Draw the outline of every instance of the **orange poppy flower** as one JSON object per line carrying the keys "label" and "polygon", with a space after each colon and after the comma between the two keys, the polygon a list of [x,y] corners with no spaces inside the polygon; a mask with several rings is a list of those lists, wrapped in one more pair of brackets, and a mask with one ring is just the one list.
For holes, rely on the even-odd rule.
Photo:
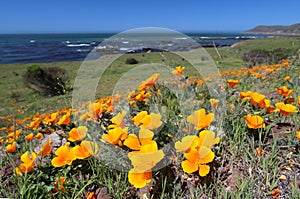
{"label": "orange poppy flower", "polygon": [[175,143],[175,147],[177,152],[181,152],[183,151],[187,152],[192,149],[194,149],[198,150],[203,146],[210,148],[214,145],[219,143],[220,142],[220,138],[219,137],[215,137],[215,133],[212,131],[206,130],[204,130],[199,133],[199,136],[186,136],[182,138],[182,141],[178,141]]}
{"label": "orange poppy flower", "polygon": [[128,127],[123,128],[119,127],[115,127],[117,128],[110,129],[107,134],[103,134],[102,136],[102,140],[108,143],[113,144],[119,144],[117,145],[122,146],[122,141],[123,141],[127,138],[128,134]]}
{"label": "orange poppy flower", "polygon": [[251,92],[250,95],[250,100],[251,104],[256,105],[257,105],[261,108],[265,107],[264,106],[264,102],[265,96],[259,93],[255,92]]}
{"label": "orange poppy flower", "polygon": [[142,111],[133,118],[134,122],[135,125],[138,126],[140,125],[140,127],[145,128],[151,130],[153,130],[161,126],[162,125],[161,116],[160,114],[152,113],[149,116],[147,112],[148,111]]}
{"label": "orange poppy flower", "polygon": [[175,68],[176,69],[172,71],[172,74],[176,75],[180,77],[182,76],[182,73],[185,68],[184,66],[179,66]]}
{"label": "orange poppy flower", "polygon": [[39,132],[40,133],[36,133],[38,134],[34,137],[39,140],[43,138],[43,134]]}
{"label": "orange poppy flower", "polygon": [[142,91],[135,96],[134,99],[135,100],[139,101],[140,102],[141,102],[145,99],[150,97],[152,95],[150,93],[143,90],[144,91]]}
{"label": "orange poppy flower", "polygon": [[89,192],[85,194],[86,198],[89,199],[96,199],[96,197],[95,192]]}
{"label": "orange poppy flower", "polygon": [[259,147],[257,147],[255,151],[257,152],[255,153],[259,156],[262,156],[264,153],[264,149],[263,149]]}
{"label": "orange poppy flower", "polygon": [[282,96],[286,97],[290,95],[296,91],[294,90],[290,90],[286,87],[288,86],[283,86],[279,88],[276,88],[278,94]]}
{"label": "orange poppy flower", "polygon": [[9,133],[6,137],[7,138],[16,139],[17,140],[21,133],[21,130],[19,129],[14,132]]}
{"label": "orange poppy flower", "polygon": [[34,136],[34,135],[35,134],[32,133],[28,134],[26,137],[25,135],[25,139],[29,141],[33,140]]}
{"label": "orange poppy flower", "polygon": [[65,125],[70,124],[71,120],[70,122],[70,112],[68,112],[56,123],[59,125]]}
{"label": "orange poppy flower", "polygon": [[136,188],[142,188],[146,186],[146,184],[150,183],[152,179],[152,171],[140,172],[136,172],[135,169],[131,169],[128,174],[128,179],[129,183],[131,183]]}
{"label": "orange poppy flower", "polygon": [[217,99],[210,99],[210,103],[213,108],[215,108],[219,102],[219,100]]}
{"label": "orange poppy flower", "polygon": [[84,140],[84,141],[81,142],[80,146],[76,146],[71,149],[75,155],[76,157],[76,159],[84,159],[89,157],[95,154],[97,154],[96,153],[98,149],[98,145],[94,142]]}
{"label": "orange poppy flower", "polygon": [[195,125],[194,128],[197,130],[201,130],[208,127],[210,125],[214,118],[214,114],[212,113],[207,114],[205,113],[205,109],[201,108],[203,109],[198,110],[193,113],[193,115],[188,116],[187,119],[188,122]]}
{"label": "orange poppy flower", "polygon": [[152,173],[152,168],[163,159],[164,155],[163,151],[158,149],[156,141],[152,141],[148,144],[143,145],[140,147],[140,151],[136,151],[130,152],[128,154],[129,159],[130,159],[133,166],[133,169],[131,169],[128,175],[128,179],[130,183],[134,185],[134,187],[139,188],[141,188],[151,181]]}
{"label": "orange poppy flower", "polygon": [[59,113],[57,112],[53,113],[52,113],[47,116],[49,117],[46,117],[43,121],[44,124],[52,124],[56,123],[57,119],[58,119]]}
{"label": "orange poppy flower", "polygon": [[32,170],[34,167],[34,161],[36,157],[36,155],[33,151],[30,155],[27,150],[25,153],[21,155],[21,160],[22,162],[16,170],[17,175],[20,175],[22,173],[26,173],[32,171]]}
{"label": "orange poppy flower", "polygon": [[300,142],[300,130],[297,130],[296,135],[297,138]]}
{"label": "orange poppy flower", "polygon": [[49,139],[43,146],[41,149],[37,154],[39,156],[46,156],[50,154],[52,150],[51,146],[51,142],[53,142]]}
{"label": "orange poppy flower", "polygon": [[238,84],[241,82],[238,80],[229,79],[228,81],[227,79],[227,82],[231,88],[233,88]]}
{"label": "orange poppy flower", "polygon": [[278,189],[274,189],[273,193],[272,194],[272,198],[278,198],[278,197],[280,194],[280,190]]}
{"label": "orange poppy flower", "polygon": [[32,122],[29,124],[29,128],[35,129],[34,130],[38,128],[40,124],[42,119],[38,117],[34,118]]}
{"label": "orange poppy flower", "polygon": [[261,128],[265,128],[264,119],[262,117],[255,115],[251,116],[253,115],[247,114],[249,115],[245,116],[245,118],[248,128],[256,129]]}
{"label": "orange poppy flower", "polygon": [[154,84],[158,81],[159,73],[156,73],[154,74],[146,80],[142,82],[138,89],[139,91],[146,90],[146,88],[150,88],[154,86]]}
{"label": "orange poppy flower", "polygon": [[124,140],[124,145],[133,150],[141,150],[139,149],[143,146],[141,145],[151,144],[155,141],[152,141],[154,134],[153,132],[147,129],[141,128],[139,132],[139,138],[134,134],[129,134],[125,141]]}
{"label": "orange poppy flower", "polygon": [[78,128],[72,128],[70,132],[69,131],[69,135],[68,140],[72,142],[79,141],[85,138],[88,130],[87,127],[83,126],[79,126]]}
{"label": "orange poppy flower", "polygon": [[298,96],[298,106],[300,106],[300,96]]}
{"label": "orange poppy flower", "polygon": [[291,77],[290,76],[286,76],[285,79],[286,81],[290,81],[291,79]]}
{"label": "orange poppy flower", "polygon": [[198,139],[199,139],[198,137],[193,135],[191,135],[183,137],[181,141],[177,141],[175,144],[175,147],[177,152],[181,152],[185,151],[190,150],[190,148],[197,146]]}
{"label": "orange poppy flower", "polygon": [[66,179],[65,177],[60,177],[58,181],[58,179],[56,179],[55,187],[54,185],[53,191],[56,192],[57,192],[57,187],[58,187],[60,191],[64,192],[65,190],[63,185]]}
{"label": "orange poppy flower", "polygon": [[157,143],[154,141],[150,143],[152,144],[148,144],[141,146],[140,151],[136,151],[130,152],[128,154],[129,160],[130,158],[132,164],[134,167],[136,172],[143,172],[150,171],[164,156],[164,154],[162,150],[158,150]]}
{"label": "orange poppy flower", "polygon": [[111,122],[114,124],[109,125],[108,128],[112,128],[119,127],[124,128],[124,118],[126,114],[126,111],[124,110],[120,113],[119,113],[111,119]]}
{"label": "orange poppy flower", "polygon": [[214,153],[208,148],[204,146],[203,146],[198,150],[192,149],[187,153],[184,154],[184,158],[185,156],[186,160],[182,161],[181,165],[184,171],[189,174],[199,170],[199,175],[203,177],[204,176],[205,176],[209,173],[210,167],[207,165],[206,164],[213,161],[214,157]]}
{"label": "orange poppy flower", "polygon": [[61,167],[65,165],[71,165],[72,163],[76,158],[74,151],[70,150],[69,147],[70,143],[66,143],[66,145],[60,147],[55,151],[55,155],[58,157],[53,158],[51,162],[54,167]]}
{"label": "orange poppy flower", "polygon": [[291,113],[298,112],[296,109],[296,106],[294,106],[289,104],[285,104],[282,102],[277,103],[275,104],[277,108],[278,108],[280,112],[283,116],[287,116],[291,114]]}
{"label": "orange poppy flower", "polygon": [[6,146],[6,150],[4,151],[12,153],[16,151],[16,142],[11,143],[13,144],[9,144]]}

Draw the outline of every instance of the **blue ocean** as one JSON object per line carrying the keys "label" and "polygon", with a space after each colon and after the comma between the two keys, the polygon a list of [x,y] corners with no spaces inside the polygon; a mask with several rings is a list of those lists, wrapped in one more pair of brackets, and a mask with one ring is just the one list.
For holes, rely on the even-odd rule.
{"label": "blue ocean", "polygon": [[[112,33],[101,33],[97,34],[92,34],[0,34],[0,64],[15,63],[28,63],[51,62],[76,61],[81,61],[86,59],[88,54],[88,59],[96,59],[103,55],[103,50],[106,49],[111,48],[110,53],[135,52],[141,46],[137,46],[134,39],[130,41],[121,38],[112,45],[109,45],[103,41],[115,35]],[[237,42],[248,39],[252,39],[262,37],[266,37],[269,35],[256,35],[237,33],[195,33],[191,34],[187,33],[186,35],[190,37],[203,47],[222,46],[230,46]],[[176,42],[160,41],[160,47],[167,51],[185,50],[189,50],[194,47],[186,43],[182,45],[178,45]],[[173,38],[179,41],[184,41],[186,37],[181,37],[179,38]],[[146,46],[152,45],[148,43]]]}

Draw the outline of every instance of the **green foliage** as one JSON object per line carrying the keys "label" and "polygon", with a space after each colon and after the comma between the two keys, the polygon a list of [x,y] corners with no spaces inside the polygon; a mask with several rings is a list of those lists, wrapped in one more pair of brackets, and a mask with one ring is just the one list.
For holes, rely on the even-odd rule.
{"label": "green foliage", "polygon": [[265,49],[255,49],[245,53],[244,54],[242,58],[247,67],[251,68],[258,65],[264,64],[268,65],[274,63],[278,63],[280,60],[285,59],[295,54],[296,52],[296,50],[294,49],[290,49],[278,48],[276,49],[267,50]]}
{"label": "green foliage", "polygon": [[67,86],[66,86],[68,79],[65,70],[61,68],[57,67],[52,67],[42,68],[38,65],[35,64],[28,67],[27,70],[23,76],[23,81],[26,87],[27,87],[39,93],[44,96],[50,96],[65,95],[68,90]]}

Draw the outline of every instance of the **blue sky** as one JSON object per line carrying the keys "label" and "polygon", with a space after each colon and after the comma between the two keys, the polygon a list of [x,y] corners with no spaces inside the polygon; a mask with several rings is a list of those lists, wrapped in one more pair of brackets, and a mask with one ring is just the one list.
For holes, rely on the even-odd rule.
{"label": "blue sky", "polygon": [[296,23],[300,23],[300,16],[299,12],[300,4],[300,0],[290,0],[286,1],[278,0],[211,0],[207,1],[197,0],[180,1],[178,0],[124,0],[122,1],[112,0],[19,0],[0,0],[0,33],[64,33],[77,32],[81,33],[94,32],[117,32],[142,27],[162,27],[184,32],[223,31],[241,31],[249,29],[257,25],[290,25]]}

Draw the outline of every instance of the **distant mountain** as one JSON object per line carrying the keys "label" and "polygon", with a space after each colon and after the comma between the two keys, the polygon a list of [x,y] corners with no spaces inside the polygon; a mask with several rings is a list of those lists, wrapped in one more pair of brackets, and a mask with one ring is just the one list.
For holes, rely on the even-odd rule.
{"label": "distant mountain", "polygon": [[251,33],[268,34],[281,34],[296,35],[300,35],[300,23],[298,23],[293,25],[287,26],[267,26],[263,25],[257,26],[254,28],[246,31],[243,33]]}

